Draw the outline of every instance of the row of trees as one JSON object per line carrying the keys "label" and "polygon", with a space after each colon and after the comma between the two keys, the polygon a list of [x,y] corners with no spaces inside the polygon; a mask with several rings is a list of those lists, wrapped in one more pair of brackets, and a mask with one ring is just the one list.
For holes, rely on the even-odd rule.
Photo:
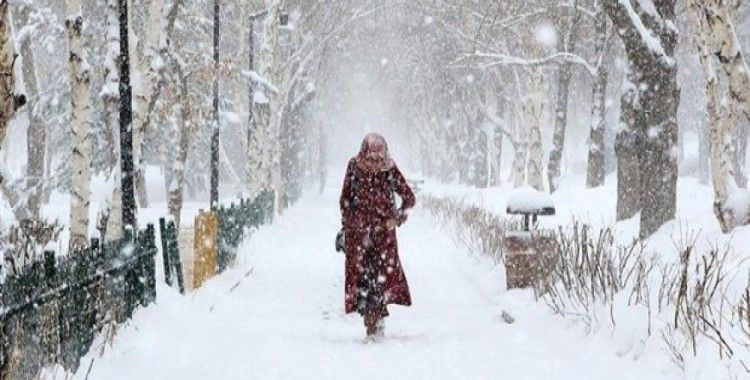
{"label": "row of trees", "polygon": [[[275,189],[280,210],[298,189],[300,179],[314,166],[320,171],[326,138],[325,121],[340,106],[335,84],[348,80],[332,75],[334,67],[364,67],[365,57],[376,58],[367,69],[392,106],[386,119],[408,131],[419,147],[424,173],[481,187],[501,183],[501,157],[512,157],[510,182],[556,191],[565,165],[579,151],[565,144],[571,133],[586,134],[586,182],[589,187],[602,186],[607,171],[617,166],[619,220],[640,213],[642,235],[648,235],[675,215],[677,173],[682,140],[688,130],[699,132],[716,194],[716,212],[725,231],[748,222],[741,208],[744,184],[741,157],[748,138],[738,126],[748,112],[748,71],[739,41],[747,6],[731,0],[690,1],[685,5],[672,0],[535,0],[531,1],[451,0],[385,1],[223,0],[151,0],[137,3],[120,0],[0,0],[0,67],[5,74],[0,83],[0,138],[10,125],[27,127],[27,159],[21,175],[5,173],[0,190],[13,207],[17,219],[39,219],[41,206],[53,190],[71,191],[71,242],[82,243],[87,235],[91,176],[108,177],[112,195],[97,224],[113,238],[121,230],[123,185],[132,182],[139,207],[148,206],[146,166],[160,167],[171,214],[179,221],[183,197],[204,197],[216,205],[219,188],[256,193],[267,186]],[[707,117],[683,105],[679,82],[692,93],[705,93]],[[131,163],[119,150],[121,132],[132,132],[134,178],[119,178]],[[691,60],[699,61],[705,86],[677,80]],[[325,102],[318,95],[321,90],[329,92]]]}
{"label": "row of trees", "polygon": [[[382,4],[366,2],[356,5],[343,1],[269,0],[150,0],[145,2],[76,0],[4,1],[0,2],[1,93],[0,138],[10,126],[21,128],[27,123],[28,156],[23,174],[3,176],[1,196],[11,204],[17,220],[42,218],[41,207],[55,190],[71,193],[70,226],[72,247],[85,244],[93,224],[109,239],[119,238],[124,223],[136,225],[136,208],[149,206],[147,166],[159,167],[164,179],[169,212],[179,225],[184,197],[204,197],[214,207],[218,202],[219,181],[223,190],[253,196],[265,188],[275,188],[279,212],[299,190],[301,178],[321,153],[318,142],[321,129],[311,125],[311,108],[320,83],[325,81],[320,68],[333,42],[353,24],[382,8]],[[111,192],[95,220],[88,220],[93,176],[107,177]],[[16,111],[28,97],[28,107]]]}
{"label": "row of trees", "polygon": [[[747,114],[749,72],[742,53],[740,33],[748,31],[737,20],[749,11],[733,0],[692,1],[687,5],[673,0],[597,0],[467,1],[423,0],[416,3],[401,21],[420,39],[427,39],[418,56],[403,63],[419,76],[408,96],[418,93],[417,99],[397,99],[409,103],[422,147],[424,172],[482,187],[500,183],[500,158],[503,144],[513,147],[510,181],[516,186],[530,185],[540,190],[557,191],[564,157],[577,152],[565,144],[567,132],[582,132],[578,125],[587,124],[586,186],[603,186],[608,168],[617,168],[618,191],[617,219],[626,219],[640,213],[641,235],[646,237],[675,216],[678,168],[682,152],[682,137],[692,130],[709,143],[700,159],[710,163],[711,180],[716,192],[716,213],[725,232],[750,221],[742,200],[748,198],[747,191],[734,179],[742,177],[747,134],[740,133],[743,120],[733,111],[735,107]],[[678,80],[680,62],[689,62],[699,56],[706,82],[707,118],[698,110],[681,107],[681,90]],[[699,73],[686,68],[683,75],[692,80],[683,84],[702,99]],[[542,149],[549,136],[552,142],[548,149]],[[707,120],[693,125],[690,120]]]}

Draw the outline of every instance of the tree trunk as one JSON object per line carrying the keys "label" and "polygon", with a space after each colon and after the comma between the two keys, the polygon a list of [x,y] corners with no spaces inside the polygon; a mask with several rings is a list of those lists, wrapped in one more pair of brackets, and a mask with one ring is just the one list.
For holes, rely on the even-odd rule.
{"label": "tree trunk", "polygon": [[[274,185],[273,171],[275,167],[273,163],[275,155],[278,136],[275,129],[277,119],[273,115],[278,108],[278,95],[273,93],[266,85],[257,83],[253,95],[253,118],[251,136],[247,149],[246,174],[248,181],[249,193],[252,198],[265,189]],[[273,83],[277,77],[276,71],[276,49],[278,44],[280,5],[278,1],[266,0],[265,4],[268,11],[261,24],[259,45],[260,49],[257,55],[257,73],[267,81]]]}
{"label": "tree trunk", "polygon": [[148,207],[148,201],[144,170],[145,162],[143,151],[145,147],[145,135],[149,127],[149,106],[152,102],[155,87],[158,76],[155,60],[159,52],[159,43],[161,35],[164,0],[151,0],[149,4],[144,44],[141,49],[142,53],[137,61],[138,69],[142,79],[134,100],[133,125],[133,154],[136,165],[135,187],[140,207]]}
{"label": "tree trunk", "polygon": [[706,16],[706,9],[717,11],[718,5],[714,3],[710,4],[713,8],[707,8],[703,1],[691,0],[689,4],[692,18],[696,31],[695,40],[699,55],[699,59],[706,82],[707,114],[707,126],[709,139],[711,178],[714,191],[714,212],[723,231],[728,232],[738,225],[742,218],[735,215],[735,210],[730,209],[726,204],[731,192],[737,187],[734,181],[732,163],[734,156],[734,141],[731,137],[735,127],[732,106],[733,99],[724,98],[720,105],[719,97],[720,87],[712,59],[712,41],[716,37],[717,28],[710,25],[712,18]]}
{"label": "tree trunk", "polygon": [[636,90],[636,99],[643,116],[643,123],[636,124],[642,137],[639,147],[641,163],[639,192],[641,205],[640,236],[646,237],[657,231],[661,225],[675,217],[676,207],[677,161],[675,150],[677,139],[677,126],[676,115],[680,97],[680,91],[676,81],[677,65],[674,55],[677,39],[677,29],[668,27],[675,24],[675,0],[662,0],[654,3],[654,9],[658,14],[650,15],[641,8],[632,4],[632,0],[607,0],[602,3],[624,44],[628,58],[630,69],[637,73]]}
{"label": "tree trunk", "polygon": [[210,168],[210,202],[211,208],[217,208],[219,203],[219,158],[220,140],[219,131],[220,127],[219,112],[219,70],[220,48],[220,4],[219,0],[214,0],[213,38],[213,57],[214,61],[213,96],[213,117],[210,156],[211,163]]}
{"label": "tree trunk", "polygon": [[269,185],[269,177],[267,155],[267,130],[270,119],[270,106],[267,99],[259,88],[254,95],[254,100],[252,130],[247,147],[246,170],[249,197],[253,198]]}
{"label": "tree trunk", "polygon": [[[8,5],[7,0],[0,0],[0,73],[3,73],[0,77],[0,151],[7,132],[8,125],[19,105],[15,92],[15,83],[14,66],[16,57],[13,38],[10,27]],[[0,181],[4,180],[0,177]]]}
{"label": "tree trunk", "polygon": [[[251,79],[249,82],[248,95],[249,99],[248,106],[248,116],[247,133],[246,146],[245,169],[245,175],[246,187],[249,188],[253,185],[251,182],[252,171],[257,169],[252,167],[250,162],[251,144],[253,139],[254,123],[254,105],[255,83]],[[248,33],[248,70],[252,73],[255,69],[255,26],[256,18],[252,17],[249,22]]]}
{"label": "tree trunk", "polygon": [[587,166],[587,187],[591,188],[604,185],[605,179],[604,167],[605,155],[605,132],[604,128],[606,112],[606,93],[608,81],[608,73],[603,61],[607,42],[607,21],[606,14],[600,10],[596,17],[595,24],[595,31],[596,37],[594,51],[594,56],[597,57],[597,71],[592,92],[592,100],[590,126],[589,147]]}
{"label": "tree trunk", "polygon": [[528,132],[525,125],[521,123],[516,124],[514,139],[511,142],[514,149],[514,155],[512,165],[512,172],[511,172],[514,188],[516,188],[524,186],[526,182],[526,168],[528,148]]}
{"label": "tree trunk", "polygon": [[734,25],[736,18],[736,9],[730,2],[721,0],[703,0],[701,5],[694,4],[693,7],[701,7],[702,11],[699,16],[706,22],[701,24],[707,29],[707,38],[705,42],[710,53],[716,56],[729,79],[730,93],[732,97],[740,106],[747,119],[750,120],[750,70],[744,57]]}
{"label": "tree trunk", "polygon": [[120,52],[118,63],[119,79],[119,112],[120,146],[121,183],[122,199],[122,227],[132,229],[137,227],[137,213],[134,190],[133,130],[132,125],[132,89],[130,83],[130,64],[128,0],[118,0]]}
{"label": "tree trunk", "polygon": [[72,159],[73,173],[73,186],[71,194],[70,227],[70,248],[79,248],[85,246],[88,241],[88,233],[91,169],[91,149],[89,137],[91,126],[91,105],[89,89],[90,85],[90,67],[86,60],[84,50],[84,42],[82,37],[83,25],[80,0],[66,0],[66,8],[68,16],[65,23],[68,42],[68,66],[72,103],[72,133],[74,146]]}
{"label": "tree trunk", "polygon": [[110,180],[112,184],[112,190],[109,215],[107,219],[105,240],[108,242],[120,240],[123,236],[123,224],[122,188],[121,169],[118,163],[113,167]]}
{"label": "tree trunk", "polygon": [[169,212],[175,221],[175,225],[179,231],[181,224],[181,211],[183,203],[183,193],[185,181],[185,171],[190,145],[191,138],[194,132],[192,117],[192,109],[187,80],[183,73],[179,63],[175,61],[174,65],[180,77],[181,87],[181,112],[182,124],[179,130],[178,151],[173,170],[172,180],[169,185],[168,200],[168,206]]}
{"label": "tree trunk", "polygon": [[708,184],[710,175],[709,165],[710,155],[710,147],[708,131],[704,121],[698,123],[698,128],[697,133],[699,141],[699,147],[698,178],[701,184]]}
{"label": "tree trunk", "polygon": [[117,132],[119,95],[119,79],[117,61],[120,51],[118,9],[117,0],[107,0],[107,19],[106,23],[107,31],[106,54],[104,62],[105,69],[104,74],[104,84],[101,94],[104,105],[104,124],[108,136],[107,147],[111,162],[111,176],[112,190],[109,215],[107,220],[106,235],[106,241],[115,241],[122,238],[123,231],[122,218],[123,212],[121,168],[118,161],[119,148]]}
{"label": "tree trunk", "polygon": [[560,174],[560,170],[562,155],[564,148],[565,137],[567,125],[568,106],[569,94],[569,87],[571,79],[571,65],[567,63],[559,64],[558,73],[558,85],[556,101],[555,126],[553,136],[553,148],[550,153],[548,167],[548,179],[550,192],[556,191]]}
{"label": "tree trunk", "polygon": [[[558,79],[555,112],[555,124],[553,136],[553,148],[550,152],[548,166],[548,181],[550,193],[556,191],[560,174],[560,169],[562,157],[564,149],[568,115],[569,91],[572,73],[570,63],[562,63],[558,64],[557,79]],[[569,52],[574,45],[577,38],[577,10],[574,10],[570,16],[570,21],[567,26],[567,30],[561,30],[558,34],[557,46],[559,52]]]}
{"label": "tree trunk", "polygon": [[615,140],[615,148],[617,160],[617,175],[618,181],[616,218],[618,221],[631,218],[640,210],[640,166],[639,145],[641,140],[637,126],[643,122],[636,98],[637,94],[635,86],[633,73],[629,71],[624,81],[621,102],[620,127]]}
{"label": "tree trunk", "polygon": [[492,174],[493,180],[490,185],[496,186],[500,186],[502,183],[501,175],[502,161],[503,137],[503,124],[495,124],[493,131],[493,138],[492,143],[493,151],[492,149],[493,154],[491,158],[492,167]]}
{"label": "tree trunk", "polygon": [[541,134],[541,127],[545,106],[546,92],[544,88],[543,76],[539,70],[535,69],[532,74],[531,81],[531,93],[525,107],[526,121],[528,130],[529,154],[529,159],[527,169],[527,179],[530,186],[540,191],[545,191],[544,187],[542,170],[543,166],[543,152]]}
{"label": "tree trunk", "polygon": [[747,188],[747,181],[748,183],[746,168],[746,163],[748,139],[748,130],[750,126],[747,122],[738,124],[736,133],[737,137],[736,141],[734,166],[735,168],[735,178],[739,187],[743,188]]}
{"label": "tree trunk", "polygon": [[[34,55],[31,45],[31,36],[26,35],[20,43],[20,53],[22,60],[22,73],[28,99],[27,109],[29,124],[27,131],[27,142],[28,150],[26,179],[27,177],[28,200],[26,214],[33,219],[38,219],[41,200],[42,182],[44,175],[46,144],[46,125],[38,116],[36,108],[39,91]],[[29,23],[30,5],[22,5],[19,14],[17,24],[19,28]]]}

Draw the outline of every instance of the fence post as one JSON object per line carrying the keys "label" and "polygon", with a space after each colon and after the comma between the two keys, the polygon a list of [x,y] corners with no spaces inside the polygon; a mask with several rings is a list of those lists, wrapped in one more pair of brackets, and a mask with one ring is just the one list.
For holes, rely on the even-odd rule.
{"label": "fence post", "polygon": [[167,233],[166,228],[165,218],[161,217],[159,220],[160,232],[162,249],[163,263],[166,284],[171,287],[173,285],[172,281],[171,270],[170,258],[168,248],[169,243],[168,242],[169,237]]}
{"label": "fence post", "polygon": [[[42,331],[42,341],[46,343],[44,353],[46,357],[46,361],[52,363],[56,362],[60,346],[60,328],[59,311],[57,307],[57,299],[50,301],[50,306],[48,307],[49,315],[44,316],[47,328]],[[50,292],[57,292],[59,280],[57,274],[57,264],[54,251],[44,251],[44,276],[47,287]]]}
{"label": "fence post", "polygon": [[147,224],[147,225],[143,239],[143,252],[141,258],[143,264],[142,269],[143,277],[141,281],[143,285],[143,289],[141,304],[145,306],[155,301],[156,297],[156,282],[155,273],[156,271],[155,258],[157,251],[155,240],[155,228],[153,224]]}
{"label": "fence post", "polygon": [[169,260],[173,267],[176,273],[177,281],[180,293],[185,294],[184,277],[183,270],[180,257],[176,225],[174,221],[170,221],[167,226],[167,232],[168,242],[167,247],[170,259]]}
{"label": "fence post", "polygon": [[[133,265],[121,268],[124,273],[123,277],[124,289],[124,306],[123,321],[129,319],[132,315],[135,306],[134,297],[135,289],[138,279],[136,274],[133,269]],[[128,250],[131,256],[137,254],[137,244],[134,240],[134,236],[135,232],[133,228],[128,228],[129,226],[125,229],[123,244],[118,254],[118,258],[123,261],[127,259],[126,254]]]}
{"label": "fence post", "polygon": [[55,288],[55,282],[54,284],[55,278],[56,269],[55,256],[54,251],[48,251],[50,250],[44,252],[44,270],[46,283],[49,288]]}
{"label": "fence post", "polygon": [[218,222],[217,241],[217,264],[216,273],[222,273],[226,269],[227,255],[226,246],[225,248],[227,234],[227,230],[231,229],[230,222],[227,217],[227,210],[222,204],[217,211]]}

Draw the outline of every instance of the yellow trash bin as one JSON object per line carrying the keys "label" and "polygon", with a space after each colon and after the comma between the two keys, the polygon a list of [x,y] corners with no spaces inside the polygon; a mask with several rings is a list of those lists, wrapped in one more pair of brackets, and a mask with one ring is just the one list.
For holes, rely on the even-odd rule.
{"label": "yellow trash bin", "polygon": [[214,275],[216,271],[218,245],[217,247],[218,225],[219,223],[217,214],[212,211],[204,212],[202,209],[196,217],[194,227],[194,243],[193,284],[193,289],[199,288],[203,283]]}

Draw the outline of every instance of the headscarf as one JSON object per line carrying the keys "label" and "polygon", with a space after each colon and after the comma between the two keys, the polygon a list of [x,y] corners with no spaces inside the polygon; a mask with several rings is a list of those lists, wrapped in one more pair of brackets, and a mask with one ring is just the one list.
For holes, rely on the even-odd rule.
{"label": "headscarf", "polygon": [[389,154],[387,143],[384,137],[377,133],[372,132],[367,134],[363,140],[360,151],[355,159],[358,167],[369,172],[385,171],[389,170],[395,165]]}

